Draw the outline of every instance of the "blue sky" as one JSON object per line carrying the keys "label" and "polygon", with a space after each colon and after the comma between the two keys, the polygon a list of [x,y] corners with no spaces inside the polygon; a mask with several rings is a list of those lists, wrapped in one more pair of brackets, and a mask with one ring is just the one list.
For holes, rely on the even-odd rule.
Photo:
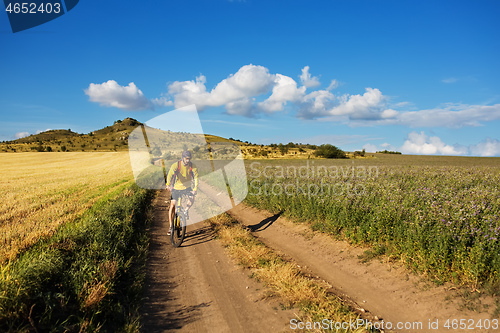
{"label": "blue sky", "polygon": [[431,154],[487,156],[500,156],[500,70],[498,56],[500,49],[500,1],[358,1],[354,0],[332,1],[143,1],[139,2],[82,0],[72,11],[48,23],[22,32],[12,33],[6,13],[0,13],[0,40],[2,48],[0,67],[0,140],[9,140],[48,129],[68,128],[80,133],[86,133],[112,124],[115,120],[130,117],[145,121],[168,111],[194,103],[199,111],[205,133],[265,144],[276,142],[330,143],[346,150],[398,150],[410,154]]}

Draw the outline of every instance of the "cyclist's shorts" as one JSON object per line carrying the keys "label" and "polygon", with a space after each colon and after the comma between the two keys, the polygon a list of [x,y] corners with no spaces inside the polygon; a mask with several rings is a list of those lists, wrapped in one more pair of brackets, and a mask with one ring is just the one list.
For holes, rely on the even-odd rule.
{"label": "cyclist's shorts", "polygon": [[191,187],[190,187],[183,190],[179,190],[173,189],[171,191],[171,200],[175,200],[176,201],[184,194],[190,197],[192,196],[192,191]]}

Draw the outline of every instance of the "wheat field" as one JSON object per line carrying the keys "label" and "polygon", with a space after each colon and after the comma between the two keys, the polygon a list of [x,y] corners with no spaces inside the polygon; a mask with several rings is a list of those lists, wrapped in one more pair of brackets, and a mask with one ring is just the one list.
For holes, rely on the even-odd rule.
{"label": "wheat field", "polygon": [[2,200],[0,207],[0,263],[14,259],[19,253],[28,248],[40,240],[53,234],[57,228],[82,214],[101,198],[115,192],[133,181],[128,152],[107,152],[97,153],[75,152],[71,153],[28,153],[0,154],[0,196]]}

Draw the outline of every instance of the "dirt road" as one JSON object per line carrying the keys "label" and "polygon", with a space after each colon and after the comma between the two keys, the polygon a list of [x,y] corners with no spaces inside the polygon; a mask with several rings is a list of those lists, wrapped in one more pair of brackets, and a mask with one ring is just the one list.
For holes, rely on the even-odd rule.
{"label": "dirt road", "polygon": [[[394,331],[401,332],[500,332],[500,330],[486,330],[475,327],[465,330],[445,328],[446,320],[465,319],[468,325],[489,319],[494,309],[494,300],[484,296],[482,303],[474,306],[475,310],[482,310],[481,313],[461,308],[461,300],[451,285],[438,286],[412,274],[402,267],[398,267],[393,263],[385,263],[375,259],[366,264],[361,263],[358,257],[364,253],[364,248],[355,248],[344,242],[336,241],[324,234],[314,232],[307,226],[294,224],[284,218],[243,205],[239,205],[229,211],[230,215],[251,229],[255,235],[268,246],[291,258],[306,271],[328,282],[337,294],[347,297],[357,303],[357,308],[368,311],[392,325]],[[410,329],[394,329],[396,323],[402,323],[401,327]],[[437,323],[438,329],[430,329],[428,325]],[[489,304],[489,312],[484,309],[484,304]]]}
{"label": "dirt road", "polygon": [[[461,300],[451,285],[437,286],[393,263],[373,259],[367,264],[362,264],[358,258],[366,249],[352,247],[344,242],[335,241],[327,235],[313,232],[307,226],[290,222],[284,218],[240,204],[228,213],[252,230],[254,235],[274,250],[298,264],[303,270],[328,282],[332,287],[332,291],[353,301],[358,310],[370,313],[386,323],[390,322],[394,332],[500,332],[500,330],[445,328],[446,320],[465,320],[468,325],[489,319],[495,308],[493,298],[483,297],[482,304],[472,304],[472,310],[461,309]],[[294,312],[278,310],[278,306],[262,300],[263,287],[248,277],[246,273],[227,258],[223,249],[213,237],[210,229],[199,225],[188,226],[188,236],[181,248],[173,249],[166,235],[168,206],[164,197],[158,197],[155,208],[155,220],[152,231],[151,252],[148,264],[147,306],[144,323],[145,331],[161,332],[169,330],[211,332],[280,332],[289,330],[290,319],[295,318]],[[218,197],[212,189],[201,184],[200,189],[212,198]],[[398,322],[402,325],[400,329],[396,329]],[[488,311],[484,305],[490,306]]]}
{"label": "dirt road", "polygon": [[[166,233],[168,222],[168,206],[166,192],[162,191],[161,195],[155,200],[154,219],[151,229],[150,253],[147,265],[147,273],[145,303],[142,323],[144,332],[162,332],[166,331],[187,332],[286,332],[291,318],[296,318],[292,310],[281,310],[277,301],[263,300],[264,287],[251,279],[245,271],[230,260],[208,227],[202,223],[188,226],[188,234],[181,247],[173,248]],[[196,214],[192,209],[191,215]]]}
{"label": "dirt road", "polygon": [[[328,282],[336,294],[343,296],[354,302],[356,307],[363,312],[368,311],[385,322],[390,322],[394,331],[401,332],[471,332],[470,323],[474,324],[472,332],[489,332],[493,330],[475,327],[477,323],[490,319],[495,307],[492,297],[483,297],[481,303],[471,305],[472,310],[465,309],[460,304],[464,302],[457,295],[457,291],[450,285],[437,286],[409,272],[404,268],[393,263],[384,263],[375,259],[366,264],[361,263],[358,257],[363,254],[365,249],[352,247],[345,242],[336,241],[327,235],[312,231],[308,226],[293,223],[282,217],[265,212],[241,204],[227,212],[234,218],[252,230],[254,235],[267,245],[300,265],[303,270]],[[464,319],[468,326],[463,330],[451,327],[453,319],[459,320]],[[216,191],[205,184],[201,184],[201,190],[213,198],[217,198]],[[400,329],[394,329],[401,322]],[[445,326],[448,319],[450,327]],[[488,312],[485,306],[490,307]]]}

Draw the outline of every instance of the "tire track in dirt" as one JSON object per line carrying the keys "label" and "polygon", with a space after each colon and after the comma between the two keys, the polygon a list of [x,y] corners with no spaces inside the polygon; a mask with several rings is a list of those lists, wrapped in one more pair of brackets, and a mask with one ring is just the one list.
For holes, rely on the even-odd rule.
{"label": "tire track in dirt", "polygon": [[[146,332],[164,332],[168,331],[185,332],[284,332],[289,331],[290,319],[296,317],[293,311],[279,309],[279,304],[275,301],[263,299],[265,287],[248,277],[248,273],[231,261],[218,241],[214,239],[213,231],[203,222],[188,226],[186,238],[180,248],[173,248],[167,235],[169,196],[166,191],[162,191],[154,203],[154,219],[150,232],[150,249],[147,264],[147,272],[143,310],[142,329]],[[192,210],[191,214],[194,219],[196,212]]]}
{"label": "tire track in dirt", "polygon": [[[344,242],[335,241],[326,235],[312,232],[309,227],[291,224],[283,218],[262,212],[250,207],[239,205],[228,212],[241,223],[255,230],[253,234],[267,245],[291,258],[307,271],[331,284],[336,292],[353,300],[361,308],[384,320],[393,323],[401,322],[406,323],[422,322],[422,329],[394,330],[400,332],[471,332],[471,330],[451,330],[443,327],[447,319],[473,319],[475,323],[492,317],[486,312],[479,313],[466,310],[459,310],[459,300],[455,291],[450,291],[450,285],[437,287],[407,272],[404,268],[388,263],[383,263],[376,259],[367,264],[360,263],[358,256],[364,253],[363,249],[353,247]],[[429,319],[432,323],[439,319],[439,330],[429,330]],[[262,231],[254,227],[262,225],[262,221],[267,221],[265,227],[274,224]],[[489,303],[493,307],[493,299],[485,297],[483,303]],[[492,332],[489,330],[473,329],[474,332]]]}

